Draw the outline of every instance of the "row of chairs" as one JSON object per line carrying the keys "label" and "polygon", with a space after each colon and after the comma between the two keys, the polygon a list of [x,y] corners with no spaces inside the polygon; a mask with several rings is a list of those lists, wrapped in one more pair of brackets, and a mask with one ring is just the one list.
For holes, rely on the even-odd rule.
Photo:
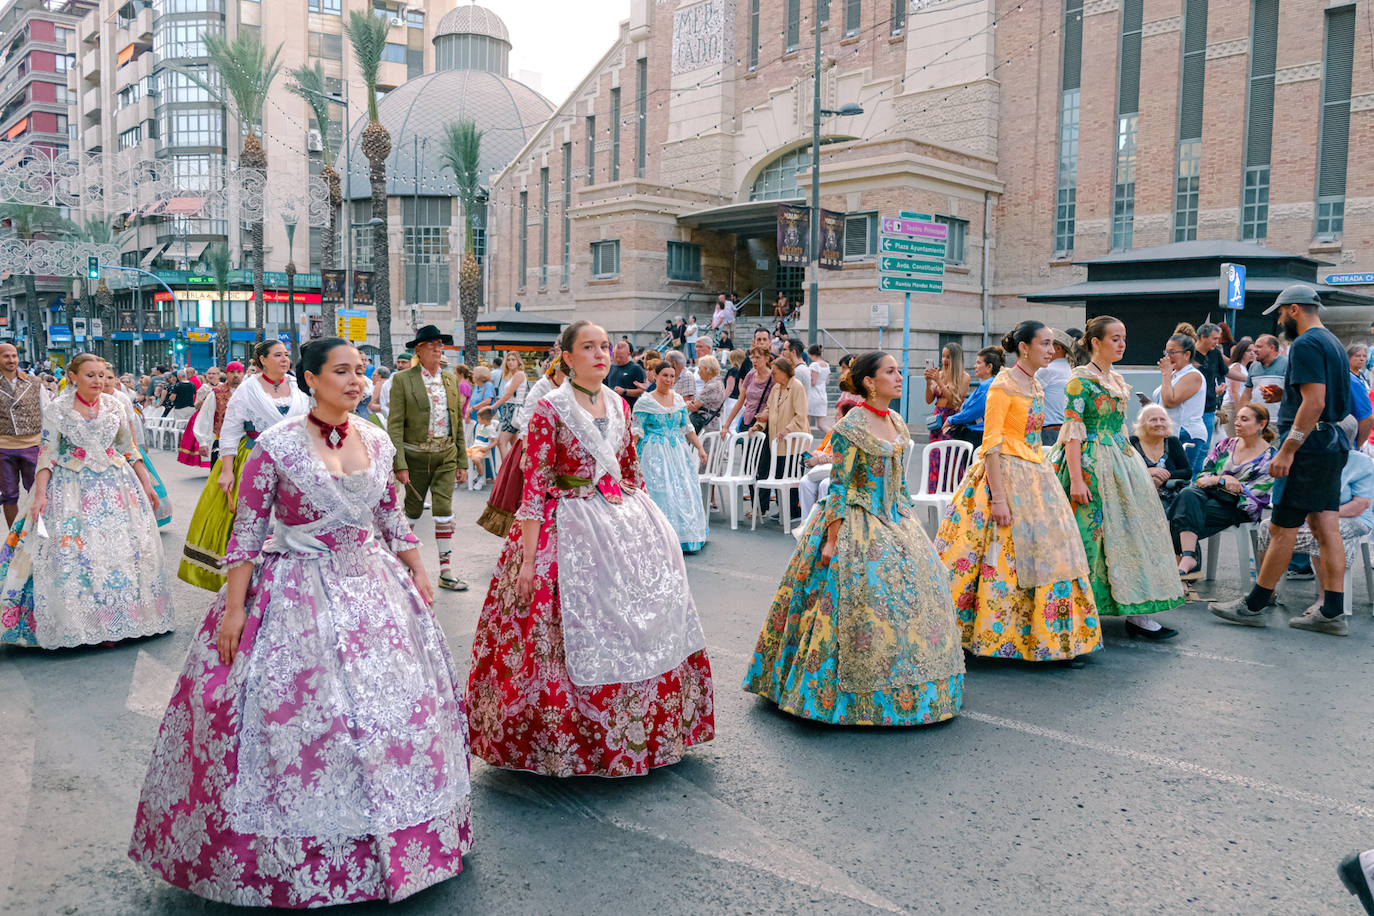
{"label": "row of chairs", "polygon": [[[1215,580],[1218,560],[1226,537],[1233,536],[1236,549],[1238,570],[1238,585],[1242,591],[1248,591],[1255,579],[1262,559],[1259,533],[1264,523],[1263,518],[1260,523],[1245,523],[1223,530],[1205,541],[1206,572],[1204,577],[1208,580]],[[1366,535],[1357,540],[1367,593],[1374,605],[1374,568],[1371,564],[1371,538]],[[1353,612],[1353,579],[1356,569],[1347,563],[1343,588],[1345,613],[1348,617]]]}
{"label": "row of chairs", "polygon": [[181,438],[184,433],[189,420],[185,418],[178,419],[170,416],[162,417],[149,417],[144,418],[145,441],[149,447],[165,450],[177,450]]}

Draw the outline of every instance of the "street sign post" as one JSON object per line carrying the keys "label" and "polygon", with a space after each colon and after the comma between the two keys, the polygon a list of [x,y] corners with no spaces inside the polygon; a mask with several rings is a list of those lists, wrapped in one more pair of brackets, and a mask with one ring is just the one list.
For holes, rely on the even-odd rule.
{"label": "street sign post", "polygon": [[887,291],[909,293],[915,292],[940,293],[944,290],[942,280],[933,278],[921,277],[891,276],[880,277],[880,290]]}
{"label": "street sign post", "polygon": [[1221,264],[1221,303],[1229,312],[1229,321],[1232,328],[1236,326],[1238,312],[1244,308],[1246,269],[1244,265],[1225,263]]}
{"label": "street sign post", "polygon": [[912,292],[943,293],[944,260],[948,242],[948,225],[935,221],[933,215],[901,210],[897,217],[885,217],[880,222],[881,232],[878,263],[880,291],[904,292],[902,355],[903,388],[899,412],[907,421],[910,402],[910,313]]}
{"label": "street sign post", "polygon": [[944,262],[940,261],[896,255],[887,255],[879,258],[879,270],[884,274],[917,274],[931,276],[944,277]]}
{"label": "street sign post", "polygon": [[1332,274],[1326,277],[1322,282],[1328,285],[1365,285],[1374,284],[1374,273],[1350,273]]}
{"label": "street sign post", "polygon": [[910,239],[899,236],[884,235],[880,240],[879,254],[902,254],[943,259],[946,251],[946,242],[938,240],[916,239]]}

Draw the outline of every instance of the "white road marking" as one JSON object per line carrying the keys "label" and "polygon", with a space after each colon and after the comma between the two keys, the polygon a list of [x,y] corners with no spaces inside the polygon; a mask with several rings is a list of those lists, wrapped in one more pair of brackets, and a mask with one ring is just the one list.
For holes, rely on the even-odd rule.
{"label": "white road marking", "polygon": [[775,590],[781,581],[782,572],[775,575],[767,575],[736,570],[708,563],[693,562],[688,558],[687,566],[689,577],[695,572],[713,573],[734,580],[742,580],[758,582],[769,585]]}
{"label": "white road marking", "polygon": [[140,649],[134,666],[126,704],[127,709],[145,717],[161,719],[174,690],[180,672],[162,663],[144,650]]}
{"label": "white road marking", "polygon": [[31,696],[23,677],[10,665],[0,666],[0,693],[7,701],[0,705],[0,734],[6,737],[0,741],[0,786],[6,787],[0,793],[0,911],[5,910],[15,877],[20,838],[27,823],[38,724],[32,710]]}
{"label": "white road marking", "polygon": [[1267,668],[1278,668],[1276,665],[1255,660],[1216,654],[1185,648],[1181,646],[1177,647],[1158,646],[1129,640],[1120,640],[1114,639],[1107,642],[1108,649],[1130,649],[1154,652],[1158,654],[1173,655],[1180,655],[1207,660]]}
{"label": "white road marking", "polygon": [[653,793],[602,791],[606,783],[540,782],[491,770],[497,776],[486,783],[500,791],[624,830],[685,846],[702,855],[765,872],[795,884],[848,898],[888,912],[903,913],[903,908],[850,878],[843,871],[769,834],[760,824],[706,792],[686,778],[667,771],[659,772],[658,779],[671,781],[672,786],[658,786]]}
{"label": "white road marking", "polygon": [[963,717],[999,728],[1009,729],[1158,768],[1167,769],[1180,773],[1238,787],[1252,792],[1285,799],[1307,805],[1328,809],[1349,816],[1374,820],[1374,808],[1352,804],[1330,797],[1204,766],[1187,761],[1109,744],[1032,724],[964,709],[962,713]]}

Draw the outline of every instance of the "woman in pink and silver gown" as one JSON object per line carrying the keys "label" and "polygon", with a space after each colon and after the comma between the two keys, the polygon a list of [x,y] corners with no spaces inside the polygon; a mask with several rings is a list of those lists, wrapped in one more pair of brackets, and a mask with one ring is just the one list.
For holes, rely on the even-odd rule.
{"label": "woman in pink and silver gown", "polygon": [[[160,729],[137,813],[130,855],[169,883],[210,899],[238,905],[305,907],[378,899],[395,901],[458,874],[471,841],[467,727],[460,680],[431,609],[432,591],[392,482],[393,447],[385,431],[349,416],[346,406],[362,397],[363,361],[355,348],[336,338],[307,344],[297,377],[313,385],[319,406],[264,433],[244,467],[227,563],[230,575],[196,636]],[[342,433],[339,444],[330,446],[330,433]],[[338,471],[349,460],[358,471]]]}

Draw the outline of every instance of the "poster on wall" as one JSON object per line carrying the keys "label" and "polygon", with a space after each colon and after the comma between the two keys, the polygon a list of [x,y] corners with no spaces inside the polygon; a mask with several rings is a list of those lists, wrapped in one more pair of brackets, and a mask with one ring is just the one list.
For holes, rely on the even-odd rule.
{"label": "poster on wall", "polygon": [[778,205],[777,227],[777,239],[778,263],[786,265],[804,265],[808,263],[809,208],[783,204]]}
{"label": "poster on wall", "polygon": [[846,214],[822,209],[820,213],[820,245],[819,266],[824,269],[839,270],[843,268],[845,228]]}
{"label": "poster on wall", "polygon": [[370,306],[374,303],[373,288],[373,272],[369,271],[355,270],[353,282],[353,304]]}
{"label": "poster on wall", "polygon": [[321,302],[328,304],[332,304],[337,307],[345,303],[345,270],[324,269],[320,271],[321,279]]}
{"label": "poster on wall", "polygon": [[117,330],[122,333],[133,333],[137,331],[135,324],[135,315],[133,311],[129,310],[119,312]]}

